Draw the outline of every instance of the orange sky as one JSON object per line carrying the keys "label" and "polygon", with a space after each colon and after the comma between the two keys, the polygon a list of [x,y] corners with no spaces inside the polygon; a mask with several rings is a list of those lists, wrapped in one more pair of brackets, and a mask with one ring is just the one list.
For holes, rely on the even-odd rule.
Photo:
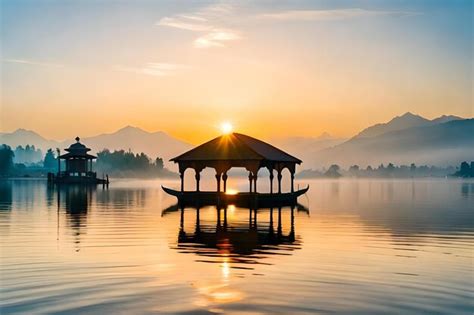
{"label": "orange sky", "polygon": [[282,6],[193,3],[190,7],[172,3],[132,5],[134,4],[90,3],[84,4],[28,6],[9,3],[3,6],[3,31],[2,87],[0,131],[10,131],[20,128],[32,129],[49,138],[62,139],[77,135],[88,136],[114,131],[126,125],[133,125],[149,131],[161,130],[192,143],[198,143],[219,133],[218,127],[222,121],[231,121],[238,131],[264,138],[290,136],[316,136],[324,132],[337,136],[350,136],[371,124],[385,121],[409,111],[431,118],[446,114],[473,117],[472,32],[466,31],[473,15],[458,7],[440,9],[435,6],[399,7],[377,4],[360,8],[354,6],[329,8],[310,2],[299,7]]}

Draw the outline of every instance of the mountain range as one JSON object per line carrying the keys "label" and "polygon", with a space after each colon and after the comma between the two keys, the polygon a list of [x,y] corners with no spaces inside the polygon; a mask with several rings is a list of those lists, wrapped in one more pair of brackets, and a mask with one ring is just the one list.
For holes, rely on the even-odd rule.
{"label": "mountain range", "polygon": [[[178,155],[192,147],[190,144],[174,138],[161,131],[155,132],[148,132],[136,127],[127,126],[112,133],[107,133],[81,139],[80,141],[84,143],[96,153],[106,148],[110,150],[130,150],[136,153],[143,152],[153,159],[157,157],[162,157],[166,166],[170,166],[168,160],[173,157]],[[74,138],[63,141],[50,140],[46,139],[34,131],[19,129],[11,133],[6,133],[0,134],[0,143],[9,145],[14,148],[19,145],[24,145],[29,144],[41,149],[44,153],[49,147],[54,149],[59,148],[62,150],[75,142]]]}
{"label": "mountain range", "polygon": [[328,143],[316,138],[299,139],[299,141],[287,141],[280,144],[282,149],[302,158],[304,162],[303,168],[313,168],[318,169],[335,164],[345,167],[356,164],[363,167],[370,165],[377,166],[382,163],[409,164],[413,163],[443,166],[452,165],[457,165],[461,162],[474,160],[474,119],[465,119],[460,117],[444,115],[432,120],[408,112],[403,115],[396,117],[385,123],[376,124],[363,130],[350,139],[334,139],[335,143]]}
{"label": "mountain range", "polygon": [[[457,165],[463,160],[474,161],[474,119],[466,119],[455,116],[442,116],[432,120],[410,113],[398,116],[385,123],[376,124],[363,130],[350,139],[337,138],[325,133],[317,137],[290,137],[282,139],[272,139],[273,144],[300,158],[304,161],[302,168],[318,168],[327,167],[332,164],[338,164],[345,167],[355,164],[364,167],[368,165],[376,166],[382,163],[408,164],[413,163],[443,166],[448,165]],[[113,150],[130,150],[134,152],[143,152],[152,158],[163,157],[166,166],[175,169],[168,163],[169,159],[191,148],[192,145],[177,139],[161,131],[155,132],[148,132],[136,127],[128,126],[114,132],[81,139],[94,153],[106,148]],[[32,130],[19,129],[11,133],[0,133],[0,142],[14,147],[27,144],[34,145],[45,152],[49,148],[66,148],[75,141],[71,139],[63,141],[48,140]]]}

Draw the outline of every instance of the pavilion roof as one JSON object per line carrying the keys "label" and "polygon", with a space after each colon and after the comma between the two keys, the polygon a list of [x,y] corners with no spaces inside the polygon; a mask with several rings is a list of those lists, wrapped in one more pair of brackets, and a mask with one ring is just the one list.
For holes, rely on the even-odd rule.
{"label": "pavilion roof", "polygon": [[93,155],[89,154],[85,152],[69,152],[59,156],[59,159],[67,159],[75,157],[90,159],[96,159],[97,157]]}
{"label": "pavilion roof", "polygon": [[220,136],[182,154],[170,160],[177,163],[181,162],[202,161],[257,161],[284,162],[295,163],[299,164],[303,161],[267,143],[249,136],[238,133],[233,133]]}

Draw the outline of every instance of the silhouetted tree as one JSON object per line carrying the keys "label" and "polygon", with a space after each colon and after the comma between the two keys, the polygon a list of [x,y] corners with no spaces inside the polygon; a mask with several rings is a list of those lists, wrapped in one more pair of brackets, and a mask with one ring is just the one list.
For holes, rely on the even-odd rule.
{"label": "silhouetted tree", "polygon": [[[462,162],[458,171],[454,174],[452,175],[465,178],[470,177],[474,177],[474,170],[472,170],[469,164],[465,161],[463,162]],[[471,165],[474,164],[474,162],[471,162]]]}
{"label": "silhouetted tree", "polygon": [[105,172],[112,174],[119,172],[126,175],[143,174],[156,174],[164,170],[163,160],[159,157],[152,161],[145,153],[135,154],[130,151],[121,150],[112,152],[106,149],[97,154],[97,162],[96,167],[99,172]]}
{"label": "silhouetted tree", "polygon": [[34,145],[31,145],[27,144],[24,148],[21,145],[16,147],[16,148],[14,152],[15,155],[14,160],[15,163],[25,163],[29,164],[41,161],[43,156],[42,157],[42,153],[40,149],[36,149]]}
{"label": "silhouetted tree", "polygon": [[14,156],[14,153],[11,148],[7,145],[3,145],[1,146],[0,147],[0,175],[6,176],[12,173],[14,168],[13,160]]}
{"label": "silhouetted tree", "polygon": [[325,173],[324,175],[327,177],[336,178],[338,178],[342,176],[339,172],[340,168],[339,165],[335,164],[334,164],[329,167],[329,168]]}
{"label": "silhouetted tree", "polygon": [[155,165],[157,169],[162,170],[164,167],[164,163],[162,158],[157,157],[155,161]]}
{"label": "silhouetted tree", "polygon": [[357,165],[352,165],[349,169],[349,173],[353,176],[358,176],[359,174],[359,166]]}
{"label": "silhouetted tree", "polygon": [[55,168],[57,166],[57,162],[53,151],[52,149],[48,149],[46,154],[45,155],[43,163],[44,168],[51,169]]}

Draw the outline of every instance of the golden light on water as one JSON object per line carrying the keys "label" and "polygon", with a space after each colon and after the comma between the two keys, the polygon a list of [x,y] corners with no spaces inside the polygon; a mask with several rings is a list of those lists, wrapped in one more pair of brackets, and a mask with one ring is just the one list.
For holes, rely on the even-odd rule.
{"label": "golden light on water", "polygon": [[233,129],[233,125],[230,122],[226,121],[227,122],[223,122],[220,127],[221,128],[221,132],[224,134],[228,134],[232,133]]}

